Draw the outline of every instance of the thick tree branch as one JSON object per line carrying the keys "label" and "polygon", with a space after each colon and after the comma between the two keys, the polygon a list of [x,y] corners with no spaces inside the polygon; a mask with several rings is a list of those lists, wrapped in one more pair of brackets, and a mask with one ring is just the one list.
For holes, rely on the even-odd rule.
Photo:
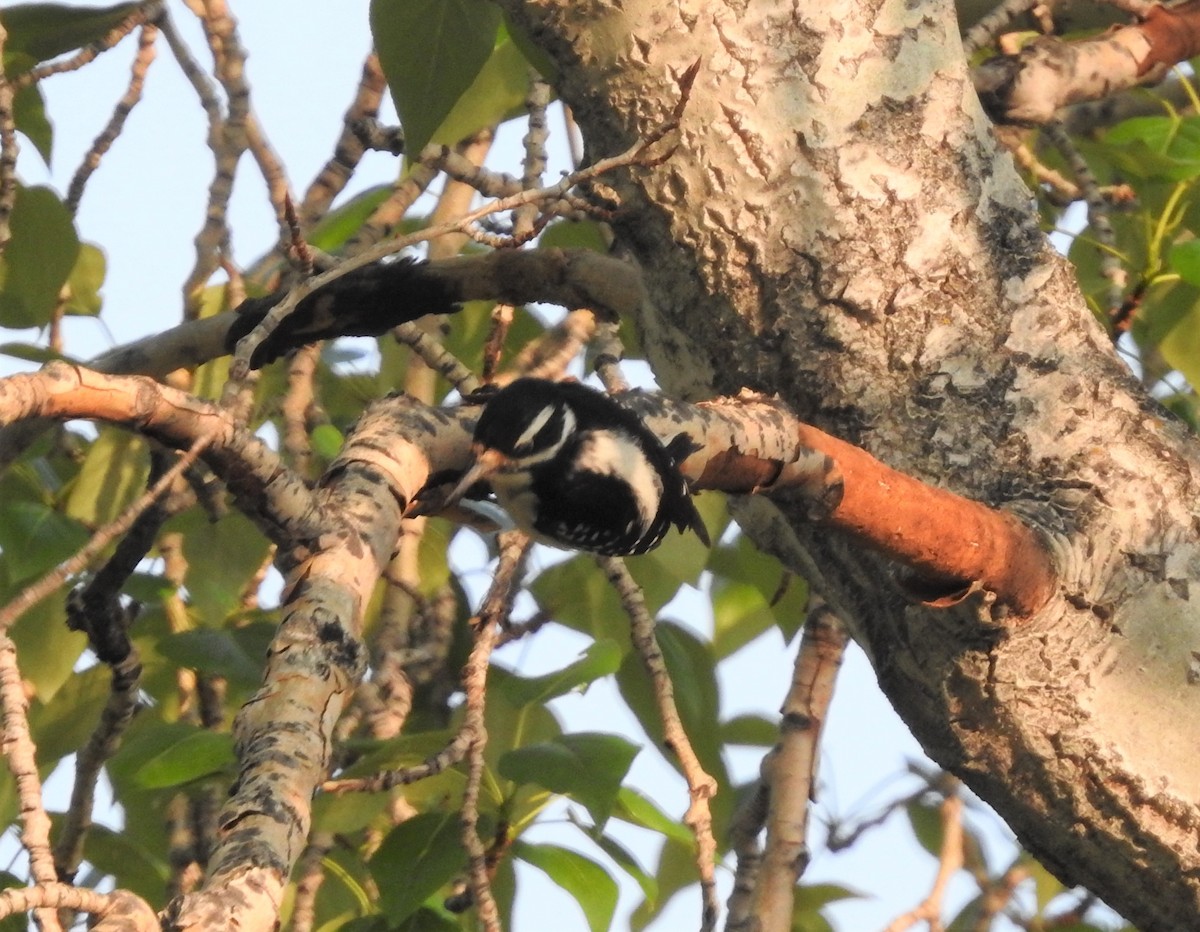
{"label": "thick tree branch", "polygon": [[1141,23],[1115,29],[1095,38],[1072,42],[1044,36],[1025,46],[1018,54],[996,57],[981,64],[973,71],[974,84],[987,111],[998,123],[1041,124],[1052,120],[1060,108],[1071,104],[1100,99],[1130,87],[1161,80],[1170,68],[1200,53],[1200,0],[1191,0],[1175,7],[1152,5]]}

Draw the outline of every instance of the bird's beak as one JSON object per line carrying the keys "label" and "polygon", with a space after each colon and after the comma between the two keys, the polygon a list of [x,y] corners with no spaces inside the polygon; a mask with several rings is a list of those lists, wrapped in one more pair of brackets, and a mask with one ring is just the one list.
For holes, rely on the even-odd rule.
{"label": "bird's beak", "polygon": [[457,503],[473,485],[497,472],[507,464],[509,458],[495,449],[484,449],[474,448],[475,460],[473,464],[462,477],[444,502],[443,508]]}

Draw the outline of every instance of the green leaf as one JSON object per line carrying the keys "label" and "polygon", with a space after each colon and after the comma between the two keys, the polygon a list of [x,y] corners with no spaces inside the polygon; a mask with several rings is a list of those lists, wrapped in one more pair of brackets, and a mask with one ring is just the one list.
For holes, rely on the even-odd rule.
{"label": "green leaf", "polygon": [[54,3],[31,3],[9,6],[0,13],[0,19],[9,34],[5,44],[6,59],[9,52],[22,52],[40,62],[82,47],[101,38],[126,19],[137,7],[137,3],[128,3],[105,7],[80,7]]}
{"label": "green leaf", "polygon": [[315,427],[311,433],[311,440],[313,451],[319,456],[327,460],[331,460],[336,457],[343,447],[345,438],[341,431],[331,424],[322,424]]}
{"label": "green leaf", "polygon": [[592,220],[560,220],[549,225],[542,234],[538,241],[539,248],[586,248],[606,255],[609,250],[608,242],[600,224]]}
{"label": "green leaf", "polygon": [[780,739],[779,723],[762,716],[745,714],[733,718],[721,724],[720,729],[722,743],[729,745],[744,745],[760,747],[773,747]]}
{"label": "green leaf", "polygon": [[558,622],[583,633],[590,634],[597,640],[606,639],[619,643],[628,638],[628,621],[615,592],[603,574],[590,557],[579,555],[541,572],[529,588],[542,610]]}
{"label": "green leaf", "polygon": [[[674,622],[658,622],[655,633],[673,684],[675,702],[683,728],[706,771],[724,784],[726,775],[719,732],[713,725],[719,715],[719,694],[711,646]],[[621,693],[643,727],[658,747],[663,743],[663,730],[650,681],[639,657],[632,653],[627,654],[617,677]]]}
{"label": "green leaf", "polygon": [[[18,130],[25,135],[48,166],[52,155],[53,137],[53,128],[45,112],[44,99],[38,84],[30,84],[19,89],[14,96],[13,107],[14,122]],[[32,58],[26,58],[27,64],[19,70],[26,70],[35,64]],[[4,59],[9,60],[7,53]]]}
{"label": "green leaf", "polygon": [[[1193,386],[1200,385],[1200,288],[1182,282],[1174,285],[1160,297],[1140,333],[1149,336],[1146,329],[1155,325],[1160,328],[1174,322],[1157,343],[1157,349],[1169,365],[1183,374]],[[1147,345],[1154,346],[1153,342],[1147,339]]]}
{"label": "green leaf", "polygon": [[379,889],[380,901],[388,916],[389,922],[394,924],[413,913],[431,896],[436,893],[465,866],[465,855],[459,840],[459,822],[457,813],[422,813],[402,823],[390,832],[370,861],[370,869]]}
{"label": "green leaf", "polygon": [[15,501],[0,506],[0,548],[10,581],[17,582],[49,571],[71,556],[87,542],[89,534],[78,522],[41,503],[32,501]]}
{"label": "green leaf", "polygon": [[207,674],[225,677],[245,684],[256,685],[262,678],[262,664],[254,661],[229,631],[207,628],[201,628],[177,633],[161,641],[158,646],[159,653],[180,666],[190,668]]}
{"label": "green leaf", "polygon": [[499,9],[485,0],[371,0],[370,21],[376,49],[405,132],[407,150],[414,158],[433,136],[492,55],[501,21]]}
{"label": "green leaf", "polygon": [[198,621],[210,627],[220,626],[228,616],[240,607],[242,595],[250,581],[259,571],[266,557],[269,545],[249,519],[239,512],[230,512],[214,523],[198,509],[192,509],[167,523],[166,528],[184,533],[184,551],[188,566],[185,582],[189,596],[189,603]]}
{"label": "green leaf", "polygon": [[59,300],[59,295],[75,264],[81,247],[70,214],[54,192],[46,187],[19,187],[10,221],[12,237],[0,262],[0,325],[12,328],[40,327],[48,322]]}
{"label": "green leaf", "polygon": [[69,630],[64,623],[65,611],[65,592],[60,590],[24,612],[9,633],[17,648],[18,661],[23,679],[33,684],[39,700],[49,701],[72,677],[75,664],[87,645],[86,635]]}
{"label": "green leaf", "polygon": [[646,871],[628,849],[611,837],[591,830],[585,834],[596,844],[632,879],[639,885],[646,900],[651,903],[656,902],[658,897],[658,884],[654,877]]}
{"label": "green leaf", "polygon": [[944,834],[940,806],[926,803],[919,800],[915,800],[907,804],[906,811],[915,836],[922,847],[935,857],[939,857],[944,838]]}
{"label": "green leaf", "polygon": [[52,350],[47,347],[34,344],[14,342],[0,343],[0,353],[15,358],[40,364],[65,358],[63,354]]}
{"label": "green leaf", "polygon": [[1193,239],[1174,245],[1168,254],[1168,262],[1171,269],[1175,272],[1186,282],[1195,286],[1200,286],[1200,240]]}
{"label": "green leaf", "polygon": [[861,894],[839,885],[829,883],[797,886],[795,893],[791,928],[791,932],[835,932],[829,922],[822,914],[823,908],[831,903],[848,899],[863,898]]}
{"label": "green leaf", "polygon": [[101,249],[90,243],[82,243],[76,263],[67,281],[69,294],[64,310],[66,314],[82,316],[96,316],[100,312],[102,305],[100,290],[104,282],[107,268],[105,256]]}
{"label": "green leaf", "polygon": [[355,195],[323,216],[308,234],[307,241],[313,246],[326,252],[335,253],[358,231],[379,205],[391,195],[394,189],[391,184],[374,186]]}
{"label": "green leaf", "polygon": [[[51,695],[38,694],[38,700],[32,703],[29,710],[30,730],[38,750],[39,762],[44,765],[55,762],[79,749],[87,740],[99,721],[101,711],[110,693],[111,671],[103,665],[96,665],[83,672],[67,677],[60,688]],[[24,674],[26,665],[18,647],[18,654]]]}
{"label": "green leaf", "polygon": [[1066,887],[1049,870],[1030,854],[1023,852],[1018,856],[1017,861],[1032,877],[1034,882],[1037,911],[1039,915],[1044,915],[1047,908],[1054,899],[1066,891]]}
{"label": "green leaf", "polygon": [[127,431],[104,427],[90,449],[66,499],[65,508],[67,514],[91,527],[98,527],[113,521],[145,490],[149,473],[149,457],[147,442],[137,435]]}
{"label": "green leaf", "polygon": [[648,901],[640,904],[631,917],[630,928],[635,932],[643,929],[661,913],[673,897],[686,887],[698,881],[695,854],[695,840],[689,835],[687,841],[668,839],[661,852],[655,876],[659,887],[659,901],[652,906]]}
{"label": "green leaf", "polygon": [[667,815],[653,802],[630,787],[622,787],[618,795],[617,805],[612,813],[615,817],[634,825],[659,833],[680,843],[688,843],[695,840],[691,830],[680,821]]}
{"label": "green leaf", "polygon": [[341,794],[322,794],[315,799],[313,807],[313,830],[335,833],[349,833],[361,830],[376,822],[389,811],[394,801],[388,793],[370,793],[352,792]]}
{"label": "green leaf", "polygon": [[[372,889],[374,885],[368,866],[362,859],[361,852],[349,846],[335,846],[321,860],[324,878],[316,904],[315,927],[326,929],[330,932],[342,932],[353,922],[364,917],[379,918]],[[395,927],[385,926],[386,932],[391,932]]]}
{"label": "green leaf", "polygon": [[514,855],[541,870],[555,883],[574,897],[583,911],[592,932],[606,932],[611,926],[618,899],[618,887],[615,881],[601,865],[579,853],[555,845],[526,843],[518,840],[513,845]]}
{"label": "green leaf", "polygon": [[1103,137],[1109,148],[1109,156],[1118,167],[1136,178],[1184,181],[1200,175],[1200,117],[1146,116],[1127,120],[1112,129]]}
{"label": "green leaf", "polygon": [[808,599],[807,587],[803,580],[788,573],[776,559],[759,551],[745,535],[739,535],[732,544],[714,548],[708,565],[713,574],[712,601],[714,617],[713,652],[719,660],[727,657],[771,627],[777,625],[789,641],[802,626]]}
{"label": "green leaf", "polygon": [[[231,359],[230,355],[220,355],[199,366],[195,371],[191,392],[198,397],[210,400],[216,400],[220,397],[228,378]],[[198,314],[201,319],[206,319],[229,309],[229,291],[226,283],[206,287],[201,293]]]}
{"label": "green leaf", "polygon": [[[525,58],[513,42],[506,41],[497,45],[469,87],[463,93],[432,134],[431,142],[452,145],[484,128],[492,126],[521,113],[529,87],[529,66]],[[418,150],[407,150],[415,154]]]}
{"label": "green leaf", "polygon": [[505,681],[503,688],[509,700],[516,706],[545,702],[589,684],[602,677],[616,672],[620,665],[622,653],[621,649],[615,642],[606,639],[592,643],[578,661],[558,671],[533,678],[524,678],[515,675]]}
{"label": "green leaf", "polygon": [[231,734],[192,728],[191,733],[164,749],[144,763],[133,775],[137,783],[146,788],[157,789],[181,785],[225,770],[235,763]]}
{"label": "green leaf", "polygon": [[596,826],[602,826],[612,812],[625,776],[640,747],[619,736],[587,732],[563,734],[551,741],[513,749],[501,757],[498,767],[501,776],[518,783],[532,783],[556,793],[568,796],[585,806]]}
{"label": "green leaf", "polygon": [[102,873],[118,878],[122,889],[128,890],[154,904],[163,904],[165,886],[170,873],[167,863],[125,832],[116,832],[102,825],[93,825],[84,840],[84,858]]}

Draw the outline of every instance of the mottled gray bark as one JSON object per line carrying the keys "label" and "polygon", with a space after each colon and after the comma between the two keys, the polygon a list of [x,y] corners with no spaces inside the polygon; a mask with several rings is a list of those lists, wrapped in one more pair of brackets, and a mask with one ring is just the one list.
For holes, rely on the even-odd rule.
{"label": "mottled gray bark", "polygon": [[1200,767],[1200,689],[1189,674],[1200,646],[1200,620],[1189,589],[1200,576],[1196,443],[1141,394],[1084,305],[1070,271],[1039,234],[1030,198],[980,110],[961,54],[954,11],[947,3],[864,0],[798,4],[696,0],[504,0],[511,15],[556,60],[560,91],[582,126],[593,157],[612,154],[664,120],[679,99],[675,75],[701,62],[674,156],[617,180],[624,205],[617,225],[620,240],[641,262],[653,304],[639,321],[647,351],[667,392],[692,399],[749,388],[779,393],[801,418],[862,446],[896,469],[1023,515],[1048,535],[1060,571],[1060,591],[1035,618],[1004,618],[981,590],[948,609],[914,604],[880,561],[796,514],[756,501],[742,510],[748,532],[810,575],[870,652],[885,692],[931,756],[967,781],[1065,881],[1089,886],[1144,930],[1191,928],[1200,923]]}

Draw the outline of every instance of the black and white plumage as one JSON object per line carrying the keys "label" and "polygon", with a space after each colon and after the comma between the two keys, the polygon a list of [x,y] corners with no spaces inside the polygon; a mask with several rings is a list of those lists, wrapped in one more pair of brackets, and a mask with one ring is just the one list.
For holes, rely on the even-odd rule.
{"label": "black and white plumage", "polygon": [[487,478],[500,504],[518,527],[545,544],[609,555],[639,555],[659,545],[671,524],[681,531],[690,527],[707,546],[709,539],[677,465],[692,449],[687,434],[680,434],[666,446],[630,411],[609,396],[577,383],[523,377],[500,390],[486,403],[474,431],[475,463],[450,496],[455,500],[473,484]]}

